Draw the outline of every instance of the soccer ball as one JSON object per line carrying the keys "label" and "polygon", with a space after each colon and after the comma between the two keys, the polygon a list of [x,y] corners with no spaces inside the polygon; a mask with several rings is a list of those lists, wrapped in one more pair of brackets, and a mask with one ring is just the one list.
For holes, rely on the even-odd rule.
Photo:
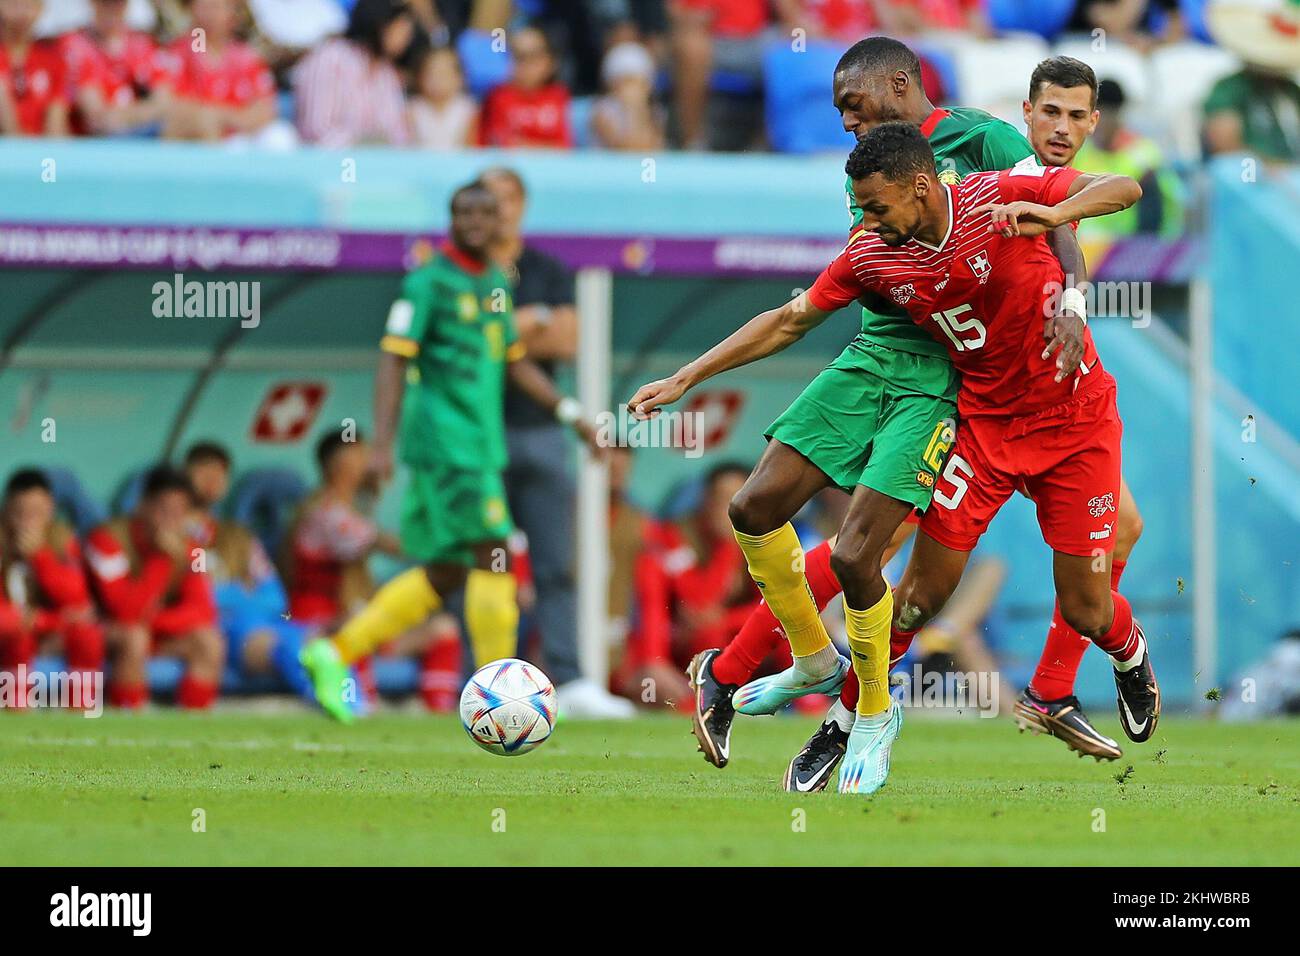
{"label": "soccer ball", "polygon": [[537,667],[523,660],[509,658],[492,662],[476,671],[463,690],[460,699],[460,711],[463,727],[476,744],[491,753],[506,756],[519,755],[533,750],[550,736],[558,713],[555,690],[549,678]]}

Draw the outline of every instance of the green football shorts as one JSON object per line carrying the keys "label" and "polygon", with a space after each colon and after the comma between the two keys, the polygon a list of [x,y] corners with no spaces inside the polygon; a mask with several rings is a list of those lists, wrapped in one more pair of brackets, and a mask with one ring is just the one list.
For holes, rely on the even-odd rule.
{"label": "green football shorts", "polygon": [[924,510],[931,500],[935,484],[955,439],[956,406],[952,398],[903,389],[874,373],[836,363],[821,372],[764,434],[799,451],[828,476],[834,484],[849,492],[860,484]]}
{"label": "green football shorts", "polygon": [[401,505],[401,543],[407,555],[423,563],[454,563],[472,566],[474,562],[473,546],[485,542],[505,539],[514,529],[508,506],[501,472],[493,470],[480,471],[446,467],[412,467]]}

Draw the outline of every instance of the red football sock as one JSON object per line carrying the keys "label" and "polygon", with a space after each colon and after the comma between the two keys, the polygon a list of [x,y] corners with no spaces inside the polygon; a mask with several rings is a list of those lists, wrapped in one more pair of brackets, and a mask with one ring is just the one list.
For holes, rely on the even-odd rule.
{"label": "red football sock", "polygon": [[216,682],[201,680],[187,673],[181,679],[177,686],[176,697],[177,705],[185,709],[206,709],[212,706],[217,696],[219,687]]}
{"label": "red football sock", "polygon": [[[780,623],[764,601],[755,609],[729,644],[712,662],[713,678],[724,684],[743,684],[749,681],[757,669],[773,650],[779,647],[784,638]],[[805,574],[818,610],[822,610],[842,589],[831,569],[831,547],[828,540],[805,554]]]}
{"label": "red football sock", "polygon": [[1122,662],[1129,660],[1138,649],[1140,641],[1140,633],[1135,624],[1130,604],[1119,592],[1112,591],[1112,598],[1114,605],[1114,616],[1111,626],[1105,634],[1097,638],[1094,643],[1113,658]]}
{"label": "red football sock", "polygon": [[1083,656],[1091,642],[1069,626],[1063,619],[1058,602],[1054,607],[1052,620],[1038,665],[1030,682],[1030,688],[1043,700],[1057,700],[1073,693],[1074,682]]}
{"label": "red football sock", "polygon": [[103,631],[98,625],[91,622],[76,622],[68,625],[64,631],[63,638],[65,660],[70,670],[102,670],[105,652]]}
{"label": "red football sock", "polygon": [[423,660],[420,675],[420,692],[425,708],[434,713],[447,713],[455,709],[459,696],[462,662],[462,646],[458,634],[450,638],[435,641],[428,649]]}
{"label": "red football sock", "polygon": [[143,706],[149,700],[149,692],[146,684],[127,684],[116,682],[109,687],[109,701],[111,705],[122,708],[131,709]]}
{"label": "red football sock", "polygon": [[1120,581],[1126,566],[1126,561],[1113,560],[1112,564],[1111,579],[1112,590],[1118,591]]}
{"label": "red football sock", "polygon": [[860,685],[851,662],[839,698],[842,705],[851,712],[855,713],[860,691]]}
{"label": "red football sock", "polygon": [[892,625],[890,636],[890,658],[891,666],[904,656],[910,648],[913,640],[920,629],[904,630]]}

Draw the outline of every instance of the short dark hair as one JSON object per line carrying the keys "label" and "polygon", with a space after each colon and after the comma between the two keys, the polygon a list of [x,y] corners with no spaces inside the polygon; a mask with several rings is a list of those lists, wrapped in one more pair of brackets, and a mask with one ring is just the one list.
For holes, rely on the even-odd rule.
{"label": "short dark hair", "polygon": [[887,36],[874,36],[858,41],[841,56],[834,73],[872,73],[890,75],[900,70],[907,73],[916,84],[922,83],[921,64],[916,53],[904,43]]}
{"label": "short dark hair", "polygon": [[232,463],[231,455],[225,447],[214,441],[204,440],[195,443],[188,450],[184,458],[184,463],[187,468],[196,465],[209,462],[217,462],[229,471]]}
{"label": "short dark hair", "polygon": [[1054,56],[1040,62],[1035,68],[1031,76],[1029,87],[1029,101],[1034,102],[1045,84],[1056,85],[1065,88],[1074,88],[1087,85],[1091,92],[1091,106],[1095,109],[1097,101],[1098,82],[1094,71],[1088,64],[1075,58],[1066,56]]}
{"label": "short dark hair", "polygon": [[326,471],[329,464],[337,452],[347,445],[362,441],[364,437],[360,429],[350,429],[342,427],[325,432],[316,443],[315,455],[318,466],[322,473]]}
{"label": "short dark hair", "polygon": [[47,493],[52,493],[52,486],[50,480],[44,472],[35,468],[23,468],[12,473],[5,485],[3,500],[8,501],[20,494],[35,490],[41,490]]}
{"label": "short dark hair", "polygon": [[193,489],[188,477],[184,472],[167,463],[161,463],[152,467],[145,473],[142,484],[141,500],[147,500],[168,492],[181,491],[193,499]]}
{"label": "short dark hair", "polygon": [[1118,109],[1124,105],[1127,98],[1122,86],[1115,80],[1107,78],[1099,81],[1097,89],[1096,106]]}
{"label": "short dark hair", "polygon": [[894,121],[877,125],[856,144],[845,165],[846,174],[856,182],[879,172],[887,181],[896,182],[920,172],[936,173],[934,154],[928,141],[917,126],[910,123]]}

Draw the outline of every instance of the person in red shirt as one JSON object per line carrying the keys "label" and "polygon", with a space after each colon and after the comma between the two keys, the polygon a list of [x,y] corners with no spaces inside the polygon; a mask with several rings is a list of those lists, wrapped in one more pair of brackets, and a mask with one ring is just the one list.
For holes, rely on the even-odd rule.
{"label": "person in red shirt", "polygon": [[208,578],[204,551],[187,533],[194,498],[187,475],[167,465],[157,465],[145,475],[141,500],[131,515],[112,520],[91,532],[84,548],[93,588],[108,623],[107,644],[113,659],[113,680],[109,690],[110,703],[131,708],[147,701],[146,664],[150,652],[182,658],[187,666],[176,693],[176,701],[182,708],[207,708],[216,700],[225,659],[225,643],[218,628],[217,610]]}
{"label": "person in red shirt", "polygon": [[0,135],[63,136],[69,131],[70,91],[65,63],[58,42],[34,38],[33,29],[42,12],[42,0],[0,0]]}
{"label": "person in red shirt", "polygon": [[681,674],[687,662],[700,650],[718,645],[736,631],[756,606],[760,596],[746,572],[744,556],[734,538],[728,516],[728,504],[748,476],[750,470],[738,464],[722,464],[708,472],[700,505],[681,521],[646,523],[643,549],[635,560],[633,584],[635,623],[628,637],[622,682],[629,696],[640,696],[645,678],[655,681],[655,700],[689,701],[689,689]]}
{"label": "person in red shirt", "polygon": [[767,0],[672,0],[669,6],[672,55],[674,108],[679,141],[684,148],[692,149],[707,146],[706,118],[711,81],[715,70],[744,76],[757,89],[762,81],[763,47],[772,34],[770,13]]}
{"label": "person in red shirt", "polygon": [[13,673],[20,667],[30,667],[37,652],[62,653],[68,670],[80,674],[81,700],[73,702],[90,710],[96,707],[96,680],[104,665],[104,635],[96,618],[81,563],[80,549],[72,532],[55,519],[55,505],[48,479],[36,469],[16,471],[7,482],[0,511],[0,671]]}
{"label": "person in red shirt", "polygon": [[163,135],[168,138],[214,140],[237,134],[257,134],[273,123],[276,113],[274,76],[261,56],[250,46],[236,37],[243,6],[236,0],[188,0],[193,27],[166,47],[164,62],[168,100]]}
{"label": "person in red shirt", "polygon": [[493,90],[484,101],[479,128],[480,145],[498,147],[572,148],[572,138],[568,120],[569,91],[555,79],[556,61],[546,34],[540,29],[529,27],[517,31],[512,37],[510,49],[513,66],[510,80]]}
{"label": "person in red shirt", "polygon": [[127,0],[93,0],[93,20],[88,26],[63,36],[60,41],[71,84],[74,107],[71,124],[75,133],[88,135],[117,134],[158,121],[161,117],[161,103],[152,94],[163,73],[157,45],[147,33],[131,30],[126,23]]}

